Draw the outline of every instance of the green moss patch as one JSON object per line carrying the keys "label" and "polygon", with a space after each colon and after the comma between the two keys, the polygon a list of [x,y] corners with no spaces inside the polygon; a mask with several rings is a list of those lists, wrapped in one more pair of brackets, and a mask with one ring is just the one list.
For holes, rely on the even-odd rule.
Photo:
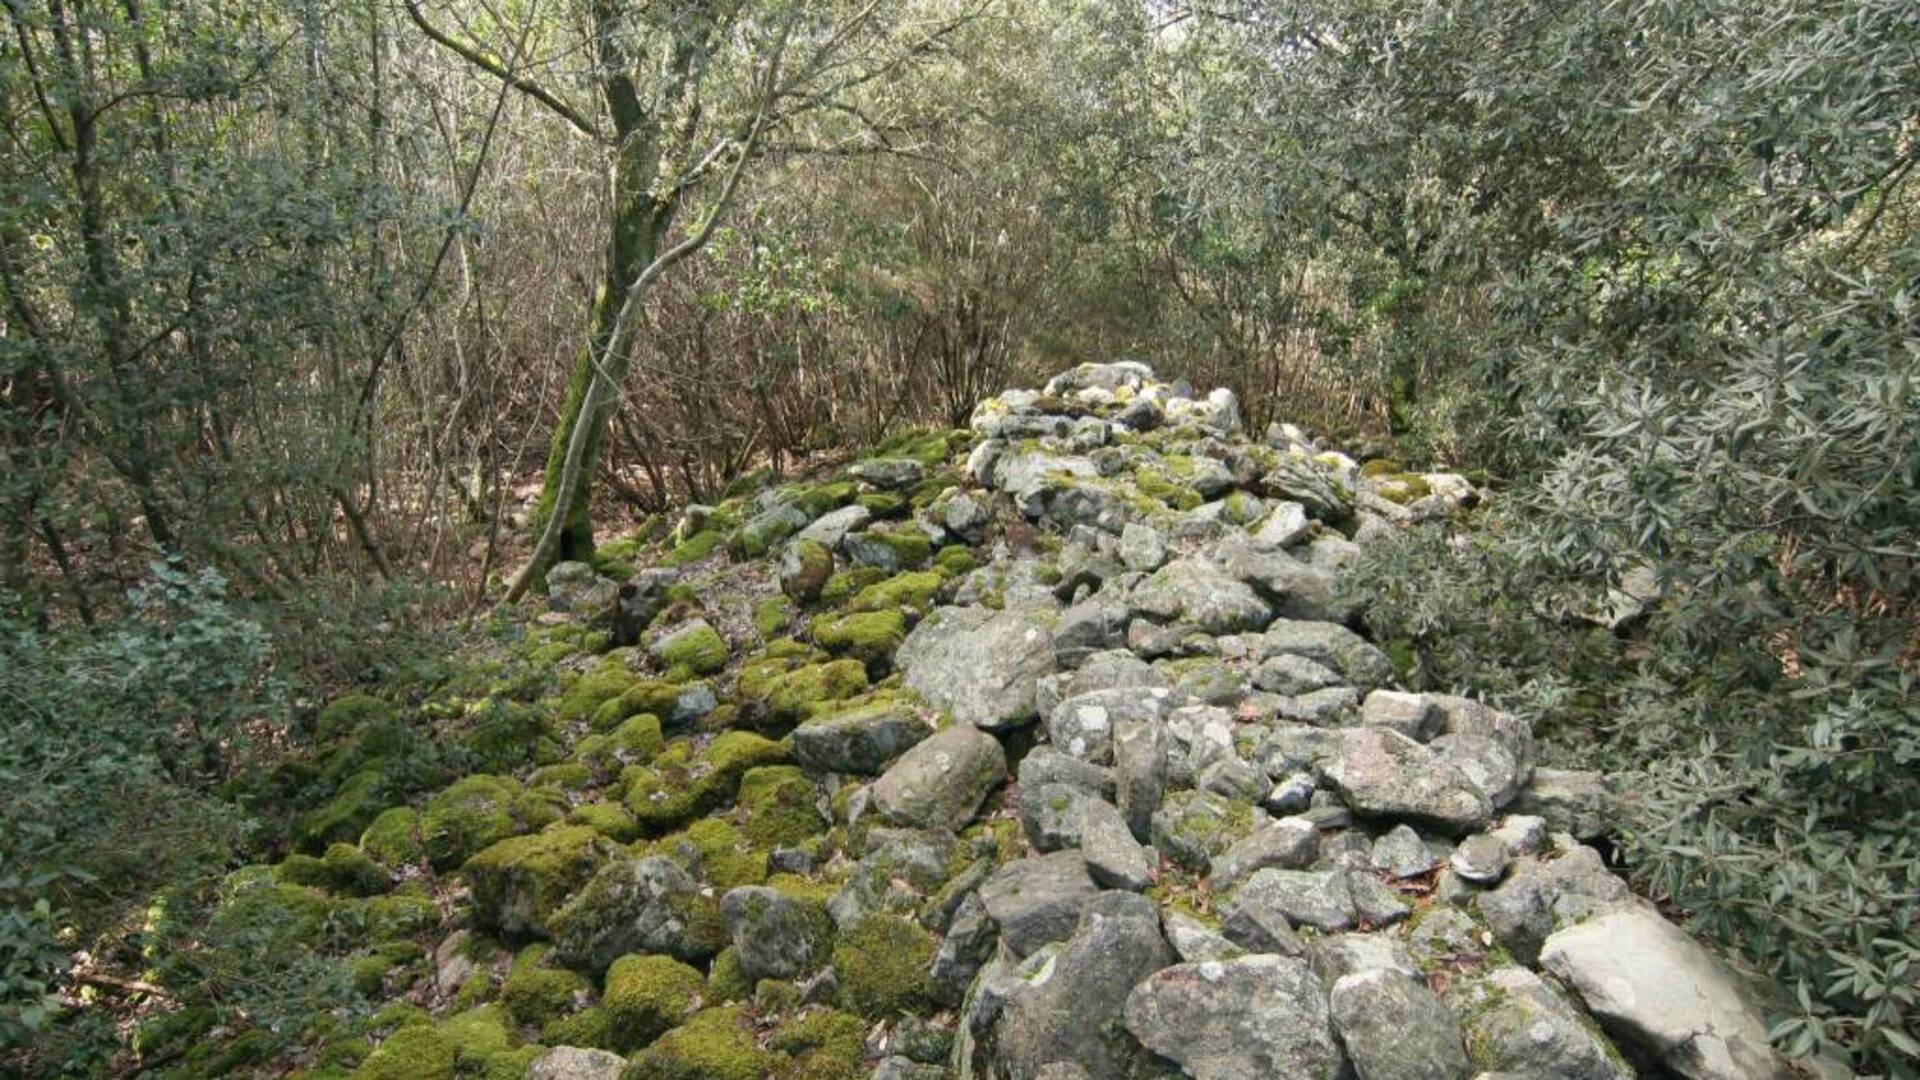
{"label": "green moss patch", "polygon": [[609,852],[610,845],[595,829],[580,825],[559,825],[538,834],[502,840],[470,858],[461,870],[474,899],[476,915],[483,924],[511,934],[544,932],[547,920],[586,881]]}
{"label": "green moss patch", "polygon": [[912,920],[885,914],[873,914],[861,919],[843,934],[833,953],[833,965],[838,978],[842,1005],[872,1019],[886,1018],[900,1012],[920,1010],[928,1004],[930,987],[928,972],[937,947],[931,934]]}
{"label": "green moss patch", "polygon": [[782,1064],[782,1055],[759,1047],[753,1015],[742,1006],[726,1006],[702,1010],[685,1023],[664,1034],[635,1059],[623,1075],[623,1080],[764,1080]]}
{"label": "green moss patch", "polygon": [[627,955],[616,960],[607,971],[602,999],[616,1048],[626,1053],[648,1044],[681,1023],[701,999],[706,980],[696,968],[662,955]]}

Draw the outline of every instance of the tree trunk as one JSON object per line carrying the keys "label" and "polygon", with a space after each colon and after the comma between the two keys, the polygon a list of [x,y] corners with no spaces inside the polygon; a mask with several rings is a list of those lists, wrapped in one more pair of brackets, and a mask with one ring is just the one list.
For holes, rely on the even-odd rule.
{"label": "tree trunk", "polygon": [[[590,507],[592,482],[607,439],[608,424],[631,364],[631,341],[611,342],[622,304],[631,285],[657,256],[673,219],[674,204],[655,199],[647,189],[652,159],[645,154],[622,153],[616,160],[613,179],[613,218],[604,275],[591,308],[589,338],[578,355],[551,442],[542,490],[532,521],[532,533],[538,537],[558,504],[569,508],[553,561],[585,560],[594,549]],[[569,492],[561,493],[563,465],[576,425],[589,423],[585,455]],[[592,416],[581,416],[596,365],[604,357],[607,379],[616,392],[605,395]]]}

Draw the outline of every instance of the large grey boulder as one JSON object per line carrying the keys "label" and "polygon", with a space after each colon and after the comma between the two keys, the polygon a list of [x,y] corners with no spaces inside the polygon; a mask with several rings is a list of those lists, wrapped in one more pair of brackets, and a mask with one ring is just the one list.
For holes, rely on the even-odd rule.
{"label": "large grey boulder", "polygon": [[1188,556],[1168,563],[1135,589],[1130,600],[1134,610],[1156,620],[1192,624],[1207,633],[1224,634],[1261,629],[1272,619],[1273,609],[1251,587],[1230,576],[1211,561]]}
{"label": "large grey boulder", "polygon": [[1554,1077],[1563,1080],[1633,1080],[1634,1074],[1609,1043],[1562,993],[1525,968],[1510,966],[1497,969],[1459,989],[1457,1011],[1464,1018],[1470,1044],[1474,1046],[1477,1066],[1529,1076]]}
{"label": "large grey boulder", "polygon": [[1337,752],[1323,764],[1325,776],[1349,807],[1360,814],[1427,824],[1449,832],[1462,833],[1483,829],[1492,819],[1493,807],[1487,795],[1460,770],[1430,748],[1388,728],[1364,727],[1345,731]]}
{"label": "large grey boulder", "polygon": [[741,886],[726,892],[719,908],[746,979],[756,982],[761,978],[790,979],[814,970],[824,958],[830,929],[818,914],[775,889],[763,886]]}
{"label": "large grey boulder", "polygon": [[1470,1070],[1459,1025],[1447,1007],[1426,985],[1407,974],[1386,968],[1374,968],[1344,976],[1334,983],[1329,996],[1330,1009],[1338,1034],[1352,1061],[1359,1080],[1465,1080]]}
{"label": "large grey boulder", "polygon": [[933,733],[933,726],[905,705],[880,701],[807,719],[789,737],[796,761],[813,771],[870,775],[879,773],[898,756]]}
{"label": "large grey boulder", "polygon": [[1541,951],[1542,966],[1571,988],[1610,1033],[1687,1080],[1769,1080],[1786,1074],[1769,1045],[1767,1024],[1745,999],[1733,975],[1701,944],[1648,908],[1638,907],[1602,915],[1553,933]]}
{"label": "large grey boulder", "polygon": [[1044,1068],[1071,1065],[1081,1070],[1078,1075],[1106,1080],[1126,1080],[1161,1075],[1147,1050],[1127,1034],[1122,1018],[1131,991],[1142,980],[1175,961],[1175,955],[1162,936],[1154,903],[1133,893],[1105,892],[1088,901],[1070,936],[1041,964],[1026,973],[1024,984],[1002,1007],[995,1054],[1002,1076],[1039,1077]]}
{"label": "large grey boulder", "polygon": [[1035,687],[1039,679],[1053,670],[1054,654],[1051,630],[1058,615],[1045,607],[1029,606],[1000,611],[982,607],[940,607],[914,627],[893,658],[895,667],[904,673],[904,683],[934,707],[948,713],[955,721],[989,730],[1005,730],[1025,723],[1036,715]]}
{"label": "large grey boulder", "polygon": [[1002,945],[1016,957],[1025,957],[1043,945],[1064,939],[1074,928],[1087,901],[1100,891],[1090,876],[1080,852],[1071,850],[1013,861],[1000,868],[980,887],[979,894],[988,916],[997,925]]}
{"label": "large grey boulder", "polygon": [[886,820],[898,825],[921,828],[938,826],[956,830],[970,821],[984,799],[1004,781],[1007,775],[1005,752],[997,740],[982,730],[956,723],[910,748],[870,786],[871,805]]}
{"label": "large grey boulder", "polygon": [[1305,960],[1273,955],[1254,955],[1230,960],[1179,964],[1157,971],[1133,989],[1125,1009],[1126,1028],[1149,1049],[1178,1063],[1192,1080],[1336,1080],[1345,1062],[1332,1027],[1323,987]]}

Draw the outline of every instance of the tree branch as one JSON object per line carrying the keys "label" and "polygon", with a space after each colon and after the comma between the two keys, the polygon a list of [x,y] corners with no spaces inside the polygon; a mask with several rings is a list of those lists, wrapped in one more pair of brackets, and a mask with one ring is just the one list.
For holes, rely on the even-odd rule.
{"label": "tree branch", "polygon": [[581,133],[598,141],[602,136],[597,126],[583,114],[527,77],[516,74],[472,45],[459,41],[432,25],[418,6],[418,0],[403,0],[403,5],[412,21],[432,40],[453,52],[468,62],[536,101],[566,121]]}

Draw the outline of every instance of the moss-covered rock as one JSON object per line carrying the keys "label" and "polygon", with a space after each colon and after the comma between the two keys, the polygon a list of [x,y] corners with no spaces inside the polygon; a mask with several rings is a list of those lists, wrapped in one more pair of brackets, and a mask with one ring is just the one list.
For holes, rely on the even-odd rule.
{"label": "moss-covered rock", "polygon": [[382,765],[374,764],[359,770],[346,777],[326,804],[301,816],[294,827],[296,843],[307,851],[318,851],[333,842],[352,842],[363,832],[378,814],[396,801]]}
{"label": "moss-covered rock", "polygon": [[764,1080],[783,1064],[783,1056],[760,1047],[753,1016],[745,1007],[727,1006],[703,1009],[681,1025],[664,1034],[636,1058],[623,1075],[623,1080]]}
{"label": "moss-covered rock", "polygon": [[735,886],[761,883],[767,876],[767,848],[753,844],[732,822],[718,818],[704,818],[690,824],[686,829],[658,840],[650,850],[674,859],[717,891],[722,892]]}
{"label": "moss-covered rock", "polygon": [[589,826],[615,842],[625,844],[641,838],[641,826],[632,813],[619,803],[601,801],[583,804],[571,810],[567,819],[573,823]]}
{"label": "moss-covered rock", "polygon": [[704,618],[694,618],[662,632],[649,647],[649,654],[666,669],[687,671],[697,676],[711,675],[724,670],[731,656],[727,643]]}
{"label": "moss-covered rock", "polygon": [[593,787],[598,779],[593,769],[580,761],[565,761],[554,764],[541,766],[530,775],[527,782],[528,788],[547,788],[565,792],[577,792]]}
{"label": "moss-covered rock", "polygon": [[847,535],[841,542],[841,549],[855,564],[876,567],[891,575],[920,567],[930,559],[932,549],[930,540],[924,532],[914,527],[896,527],[887,529],[875,528]]}
{"label": "moss-covered rock", "polygon": [[941,548],[933,559],[933,570],[948,580],[956,579],[977,568],[979,563],[972,550],[964,545],[955,544]]}
{"label": "moss-covered rock", "polygon": [[888,579],[889,575],[885,570],[871,566],[856,566],[833,575],[820,590],[819,602],[832,606],[840,606],[868,587]]}
{"label": "moss-covered rock", "polygon": [[325,889],[344,896],[368,896],[384,892],[391,884],[388,873],[360,849],[350,844],[335,843],[328,846],[324,855],[318,858],[297,853],[291,855],[275,868],[275,877],[294,884]]}
{"label": "moss-covered rock", "polygon": [[784,595],[776,595],[763,600],[755,606],[753,616],[755,628],[763,639],[771,640],[786,631],[792,622],[796,608],[793,601]]}
{"label": "moss-covered rock", "polygon": [[684,727],[712,708],[716,702],[711,686],[704,681],[688,682],[682,677],[690,673],[681,669],[660,679],[641,679],[631,683],[625,691],[597,707],[589,719],[589,726],[596,732],[609,732],[634,715],[650,714],[659,718],[663,728]]}
{"label": "moss-covered rock", "polygon": [[594,1005],[574,1013],[556,1018],[542,1028],[541,1041],[550,1046],[572,1046],[612,1050],[615,1044],[612,1021],[603,1006]]}
{"label": "moss-covered rock", "polygon": [[355,1080],[453,1080],[457,1048],[452,1039],[434,1027],[425,1025],[409,1025],[396,1030],[378,1045],[354,1073]]}
{"label": "moss-covered rock", "polygon": [[768,1039],[769,1048],[787,1055],[793,1060],[780,1074],[781,1080],[854,1080],[867,1074],[864,1064],[867,1022],[858,1016],[827,1007],[812,1007],[783,1023]]}
{"label": "moss-covered rock", "polygon": [[833,616],[829,615],[816,618],[811,625],[811,636],[816,643],[834,653],[858,660],[870,671],[882,671],[890,664],[892,657],[906,637],[908,628],[903,612],[897,608]]}
{"label": "moss-covered rock", "polygon": [[856,503],[870,512],[874,519],[886,519],[900,514],[908,508],[908,500],[900,494],[888,492],[873,492],[863,494],[856,499]]}
{"label": "moss-covered rock", "polygon": [[734,796],[740,779],[750,769],[763,765],[789,763],[788,748],[751,732],[731,731],[718,735],[704,750],[694,753],[685,742],[669,747],[650,767],[634,770],[624,801],[646,833],[655,835],[677,828],[725,803]]}
{"label": "moss-covered rock", "polygon": [[834,574],[835,562],[831,549],[819,541],[803,537],[792,542],[782,553],[778,568],[780,587],[786,596],[799,603],[810,603],[817,599]]}
{"label": "moss-covered rock", "polygon": [[864,917],[843,933],[833,952],[833,964],[839,983],[841,1004],[872,1019],[886,1018],[903,1011],[914,1011],[927,1006],[930,990],[929,968],[938,947],[931,934],[912,920],[886,914],[875,914]]}
{"label": "moss-covered rock", "polygon": [[714,958],[710,966],[706,998],[711,1004],[722,1004],[751,999],[755,984],[746,975],[740,961],[738,950],[729,945],[720,951]]}
{"label": "moss-covered rock", "polygon": [[583,722],[591,718],[602,705],[618,698],[636,683],[639,677],[623,664],[609,657],[593,668],[577,676],[562,693],[555,709],[555,720],[563,724]]}
{"label": "moss-covered rock", "polygon": [[561,811],[541,795],[528,792],[512,778],[481,774],[463,778],[427,802],[420,819],[421,838],[430,863],[438,870],[452,870],[478,851],[508,837],[533,831],[560,818]]}
{"label": "moss-covered rock", "polygon": [[626,1053],[650,1043],[681,1023],[699,1002],[706,982],[699,970],[665,955],[625,955],[614,962],[607,971],[602,999],[617,1048]]}
{"label": "moss-covered rock", "polygon": [[857,612],[879,612],[904,608],[923,613],[931,607],[936,593],[944,582],[943,575],[934,571],[908,571],[861,589],[847,606],[847,610]]}
{"label": "moss-covered rock", "polygon": [[783,765],[757,768],[744,774],[739,788],[736,814],[741,832],[750,843],[767,850],[777,846],[796,846],[824,831],[828,825],[815,807],[819,792],[798,766]]}
{"label": "moss-covered rock", "polygon": [[375,818],[360,836],[360,848],[378,862],[392,868],[415,864],[426,858],[426,849],[420,834],[419,814],[411,808],[397,807],[384,811]]}
{"label": "moss-covered rock", "polygon": [[661,558],[660,565],[664,567],[681,567],[697,562],[710,556],[725,544],[728,530],[732,525],[709,528],[692,534],[676,543],[668,553]]}
{"label": "moss-covered rock", "polygon": [[440,909],[431,897],[414,893],[402,893],[397,895],[376,897],[366,900],[360,907],[361,916],[367,928],[368,937],[377,942],[417,936],[439,924],[441,917]]}
{"label": "moss-covered rock", "polygon": [[353,735],[369,722],[393,720],[395,713],[394,707],[382,699],[362,693],[346,694],[334,700],[321,710],[316,720],[315,733],[320,740],[326,741]]}
{"label": "moss-covered rock", "polygon": [[595,868],[610,852],[611,845],[595,829],[580,825],[556,825],[540,833],[500,841],[470,858],[461,870],[474,899],[476,917],[482,924],[510,934],[545,933],[547,921],[573,893],[591,877]]}
{"label": "moss-covered rock", "polygon": [[535,943],[526,947],[517,955],[501,988],[499,1002],[514,1022],[525,1027],[543,1031],[549,1024],[583,1006],[592,999],[592,983],[582,975],[552,963],[550,946]]}
{"label": "moss-covered rock", "polygon": [[822,706],[854,697],[866,691],[869,685],[866,665],[858,658],[793,666],[788,660],[769,659],[742,673],[737,689],[741,701],[755,720],[768,727],[780,727],[804,720]]}
{"label": "moss-covered rock", "polygon": [[603,782],[618,774],[628,766],[646,764],[654,760],[665,745],[661,722],[653,713],[642,713],[623,720],[611,731],[586,737],[576,747],[575,760],[592,771],[593,776]]}

